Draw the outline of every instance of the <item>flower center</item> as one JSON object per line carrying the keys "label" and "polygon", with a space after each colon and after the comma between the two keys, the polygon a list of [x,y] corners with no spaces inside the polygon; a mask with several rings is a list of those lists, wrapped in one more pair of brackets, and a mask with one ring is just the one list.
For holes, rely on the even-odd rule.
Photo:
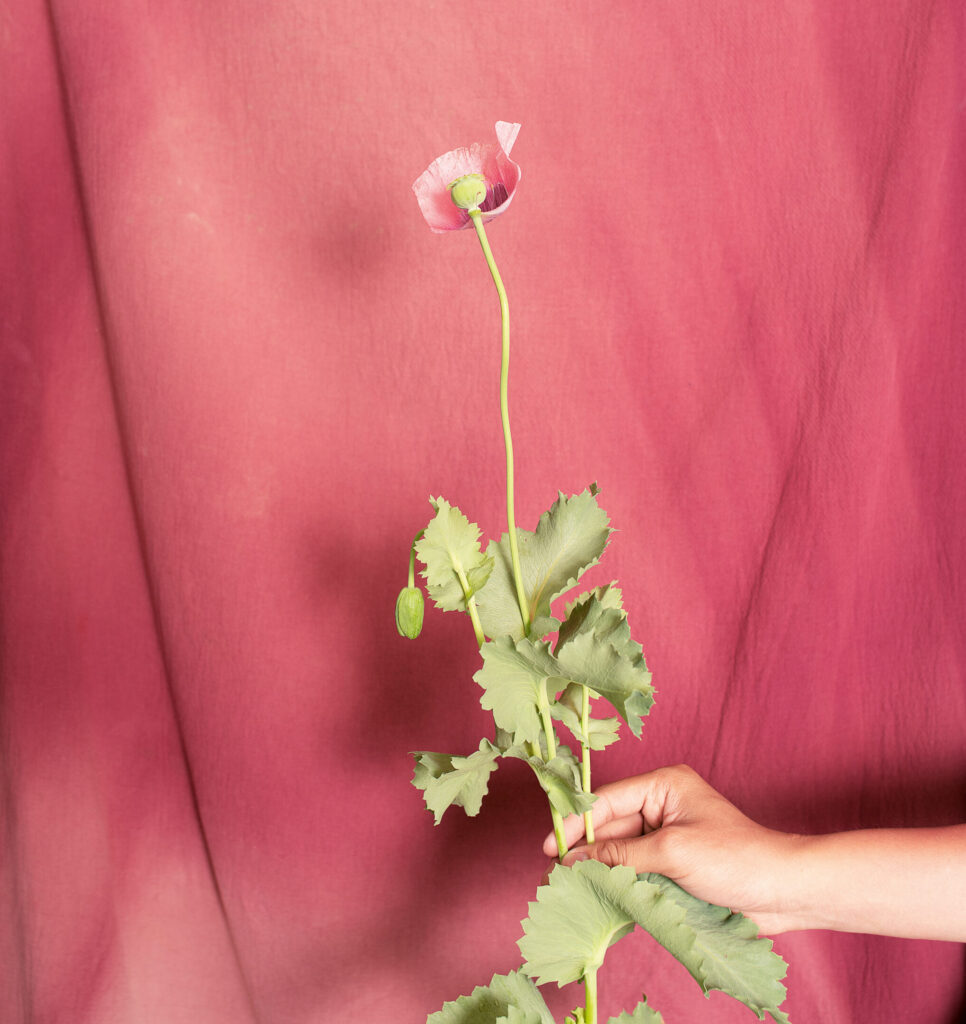
{"label": "flower center", "polygon": [[483,175],[474,173],[462,176],[448,185],[452,200],[457,207],[466,210],[480,209],[481,204],[486,201],[488,192],[486,180]]}
{"label": "flower center", "polygon": [[485,199],[480,205],[481,212],[488,212],[497,208],[507,200],[508,196],[508,191],[505,185],[501,182],[497,182],[487,191],[487,195]]}

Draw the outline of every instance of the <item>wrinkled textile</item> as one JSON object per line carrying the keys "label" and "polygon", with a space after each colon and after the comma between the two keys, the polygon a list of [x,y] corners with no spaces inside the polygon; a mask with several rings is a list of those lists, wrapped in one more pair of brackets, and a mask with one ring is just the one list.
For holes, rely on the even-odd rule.
{"label": "wrinkled textile", "polygon": [[[441,493],[494,536],[504,529],[497,301],[472,231],[435,236],[425,227],[409,185],[438,153],[491,138],[497,119],[523,124],[513,154],[524,173],[512,207],[489,231],[514,317],[510,406],[517,452],[517,524],[530,529],[556,496],[596,481],[617,532],[594,580],[618,578],[659,692],[643,733],[597,756],[598,782],[679,760],[690,763],[754,817],[778,828],[817,832],[862,826],[943,824],[966,819],[966,103],[966,17],[960,0],[883,4],[491,4],[477,17],[440,3],[5,0],[0,13],[0,1020],[6,1024],[306,1024],[323,1021],[412,1022],[518,963],[519,924],[543,872],[547,809],[524,765],[501,766],[479,818],[451,810],[437,828],[409,783],[413,748],[468,753],[490,729],[478,702],[474,634],[459,616],[430,612],[418,643],[397,637],[392,615],[411,540]],[[963,947],[807,931],[775,940],[789,964],[787,1009],[795,1022],[950,1024],[963,1004]],[[718,993],[707,1002],[688,976],[641,935],[615,946],[601,975],[603,1011],[615,1015],[646,993],[668,1022],[745,1022],[750,1013]],[[561,1016],[577,997],[551,989],[546,995]]]}

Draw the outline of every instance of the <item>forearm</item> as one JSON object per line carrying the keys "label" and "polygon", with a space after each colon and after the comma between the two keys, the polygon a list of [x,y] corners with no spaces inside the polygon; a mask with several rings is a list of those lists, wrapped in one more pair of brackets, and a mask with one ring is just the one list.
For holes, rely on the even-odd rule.
{"label": "forearm", "polygon": [[966,825],[943,828],[866,830],[800,838],[782,863],[780,887],[781,915],[791,929],[819,928],[924,939],[937,939],[966,942]]}

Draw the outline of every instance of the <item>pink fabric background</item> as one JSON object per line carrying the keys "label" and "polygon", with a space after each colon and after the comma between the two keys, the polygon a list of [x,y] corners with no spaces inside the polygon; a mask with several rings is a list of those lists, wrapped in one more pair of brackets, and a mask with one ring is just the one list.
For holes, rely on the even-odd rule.
{"label": "pink fabric background", "polygon": [[[796,830],[949,823],[966,817],[966,418],[963,407],[966,360],[966,26],[960,0],[919,3],[493,3],[473,9],[438,3],[8,0],[0,8],[2,170],[0,408],[0,1019],[5,1024],[305,1024],[323,1021],[414,1021],[520,961],[514,943],[544,866],[545,805],[523,766],[502,766],[477,820],[451,811],[437,829],[409,783],[411,748],[469,752],[489,729],[476,697],[474,637],[462,619],[433,613],[417,645],[396,637],[392,613],[412,534],[429,518],[428,495],[443,494],[493,534],[502,531],[497,305],[473,234],[431,235],[408,185],[439,152],[491,137],[496,119],[520,121],[521,190],[489,235],[509,289],[515,340],[511,381],[520,525],[531,528],[555,495],[597,481],[618,533],[595,579],[621,578],[634,632],[644,645],[660,694],[644,735],[598,757],[598,780],[687,760],[761,821]],[[816,932],[781,936],[793,1022],[948,1024],[963,1001],[963,947]],[[641,936],[615,947],[602,980],[607,1013],[633,1006],[643,988],[669,1023],[750,1021],[750,1013],[719,994],[706,1002],[686,974]],[[545,990],[561,1013],[572,997]]]}

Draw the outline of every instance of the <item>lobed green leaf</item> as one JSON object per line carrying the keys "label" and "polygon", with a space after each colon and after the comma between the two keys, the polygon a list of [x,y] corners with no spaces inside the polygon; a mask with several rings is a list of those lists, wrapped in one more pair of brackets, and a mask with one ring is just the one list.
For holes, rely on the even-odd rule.
{"label": "lobed green leaf", "polygon": [[446,810],[453,805],[462,806],[469,817],[479,814],[483,797],[487,794],[489,776],[498,766],[496,762],[502,751],[490,741],[483,739],[478,751],[466,757],[423,751],[413,752],[416,763],[412,782],[415,787],[423,791],[425,804],[435,817],[435,824],[439,824]]}
{"label": "lobed green leaf", "polygon": [[684,923],[685,910],[664,895],[656,885],[639,881],[631,868],[620,866],[611,869],[597,861],[583,861],[569,868],[557,865],[552,871],[548,883],[537,890],[536,901],[529,904],[529,917],[523,921],[524,936],[518,943],[524,958],[524,972],[541,984],[554,981],[560,986],[579,980],[587,973],[599,969],[609,946],[631,931],[636,923],[658,932],[691,931]]}
{"label": "lobed green leaf", "polygon": [[416,546],[416,555],[426,566],[421,573],[426,582],[428,593],[436,605],[445,611],[466,611],[466,594],[460,575],[464,577],[471,596],[481,589],[487,581],[493,569],[493,560],[482,552],[479,544],[480,530],[457,509],[441,497],[430,500],[436,512]]}
{"label": "lobed green leaf", "polygon": [[502,637],[484,644],[481,650],[483,665],[474,676],[475,681],[485,690],[480,702],[484,709],[492,711],[497,727],[513,734],[515,744],[538,743],[542,734],[542,725],[539,713],[541,702],[541,687],[546,696],[548,679],[557,674],[557,664],[549,650],[549,644],[524,639],[514,642],[510,637]]}
{"label": "lobed green leaf", "polygon": [[591,750],[601,750],[618,740],[619,719],[613,717],[589,719],[587,734],[584,733],[582,725],[582,691],[584,687],[580,684],[572,683],[565,688],[551,707],[551,713],[554,719],[562,722],[582,745],[589,746]]}
{"label": "lobed green leaf", "polygon": [[457,1000],[445,1003],[442,1009],[428,1016],[426,1024],[554,1024],[554,1020],[541,994],[532,981],[519,972],[511,972],[506,975],[494,975],[489,985],[476,987],[470,996],[461,996]]}
{"label": "lobed green leaf", "polygon": [[534,772],[552,805],[562,815],[581,814],[591,809],[595,800],[594,795],[584,792],[581,785],[580,763],[567,746],[558,746],[556,756],[548,761],[544,758],[529,755],[523,746],[515,745],[506,750],[504,755],[526,761]]}
{"label": "lobed green leaf", "polygon": [[595,598],[602,607],[623,611],[623,597],[621,589],[617,585],[617,581],[613,580],[608,584],[598,587],[591,591],[581,594],[573,601],[567,604],[565,608],[565,617],[568,621],[572,619],[580,606],[587,604],[591,598]]}
{"label": "lobed green leaf", "polygon": [[723,991],[749,1007],[762,1020],[767,1012],[777,1024],[788,1024],[788,1016],[778,1008],[786,994],[780,981],[787,969],[783,960],[772,951],[772,941],[758,937],[756,925],[741,915],[697,900],[665,877],[652,874],[637,875],[628,867],[608,868],[597,861],[583,861],[568,869],[558,865],[552,872],[548,884],[538,889],[536,902],[530,904],[530,916],[523,922],[524,936],[518,943],[525,959],[524,972],[541,984],[552,980],[561,985],[580,979],[585,973],[599,969],[608,947],[639,924],[684,965],[707,994],[712,989]]}
{"label": "lobed green leaf", "polygon": [[608,1024],[663,1024],[663,1017],[659,1012],[648,1007],[646,998],[631,1012],[622,1012],[619,1017],[611,1018]]}
{"label": "lobed green leaf", "polygon": [[778,1008],[786,996],[786,988],[781,982],[787,971],[787,963],[774,952],[771,939],[759,937],[757,925],[745,916],[695,898],[671,880],[654,873],[640,876],[661,889],[662,893],[684,910],[686,923],[695,935],[694,942],[680,948],[661,941],[688,970],[706,993],[713,989],[725,992],[750,1008],[761,1021],[767,1012],[778,1024],[788,1024],[788,1016]]}
{"label": "lobed green leaf", "polygon": [[[541,516],[535,532],[517,530],[522,579],[531,621],[530,637],[539,638],[555,630],[560,623],[551,615],[551,603],[572,588],[587,569],[597,563],[606,546],[610,533],[608,516],[597,504],[595,487],[568,498],[561,493],[550,509]],[[524,635],[513,579],[508,534],[498,542],[491,540],[486,552],[493,562],[493,571],[487,587],[478,597],[478,609],[484,633],[493,640],[504,635],[520,640]]]}
{"label": "lobed green leaf", "polygon": [[[609,701],[637,736],[641,735],[642,720],[653,704],[653,689],[640,646],[631,640],[625,622],[612,622],[613,610],[607,609],[598,617],[605,631],[602,639],[592,626],[574,631],[565,644],[558,646],[558,656],[552,655],[547,642],[504,637],[484,643],[482,650],[483,666],[473,677],[485,692],[480,702],[484,708],[493,712],[497,726],[512,733],[515,743],[537,742],[542,732],[539,710],[543,691],[551,705],[551,712],[563,721],[569,711],[557,707],[552,698],[559,689],[566,693],[570,684],[584,685]],[[609,726],[595,727],[597,741],[607,745]]]}
{"label": "lobed green leaf", "polygon": [[654,702],[651,675],[647,668],[642,649],[631,637],[626,618],[622,610],[606,606],[593,595],[586,595],[586,600],[577,603],[561,630],[554,654],[558,664],[558,675],[571,681],[583,684],[610,702],[628,724],[635,736],[640,736],[643,716],[647,715]]}

